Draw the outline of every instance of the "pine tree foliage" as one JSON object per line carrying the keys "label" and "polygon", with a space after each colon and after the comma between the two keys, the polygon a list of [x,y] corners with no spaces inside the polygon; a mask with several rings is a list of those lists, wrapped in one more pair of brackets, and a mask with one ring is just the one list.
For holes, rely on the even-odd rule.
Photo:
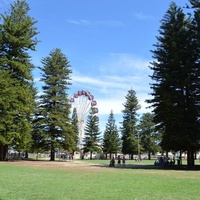
{"label": "pine tree foliage", "polygon": [[155,129],[155,124],[153,121],[153,115],[150,113],[145,113],[141,116],[139,126],[140,142],[140,143],[144,152],[147,153],[148,153],[148,159],[151,159],[151,154],[156,152],[160,151],[160,146],[159,148],[160,141],[161,137],[160,139],[161,134],[157,131]]}
{"label": "pine tree foliage", "polygon": [[41,113],[40,103],[39,97],[40,96],[36,95],[36,107],[34,113],[33,126],[32,135],[31,152],[37,153],[41,153],[48,152],[49,150],[48,140],[46,140],[46,136],[45,132],[41,127],[41,121],[42,117]]}
{"label": "pine tree foliage", "polygon": [[116,154],[120,152],[120,140],[118,131],[117,126],[115,122],[115,118],[112,109],[111,112],[108,118],[108,123],[107,121],[106,126],[103,137],[103,142],[102,146],[103,148],[103,152],[106,154],[110,154],[110,158],[111,158],[111,154]]}
{"label": "pine tree foliage", "polygon": [[51,156],[50,160],[55,160],[55,152],[56,148],[63,148],[71,152],[72,152],[72,146],[70,145],[74,143],[73,130],[71,124],[71,119],[69,118],[70,110],[70,104],[68,98],[67,90],[69,85],[71,85],[70,81],[70,77],[71,71],[69,62],[65,55],[62,53],[60,49],[55,49],[50,52],[49,56],[42,59],[43,67],[40,68],[42,72],[42,77],[41,79],[44,83],[43,89],[43,93],[40,97],[40,102],[38,110],[37,118],[35,119],[40,125],[40,129],[45,139],[45,143],[48,143],[48,146],[51,152]]}
{"label": "pine tree foliage", "polygon": [[[29,54],[31,50],[34,50],[38,42],[36,38],[37,33],[37,28],[35,27],[36,21],[28,15],[30,9],[28,4],[23,0],[17,0],[11,5],[9,10],[3,14],[1,14],[0,35],[0,61],[1,85],[2,89],[0,93],[0,102],[3,102],[0,106],[0,120],[1,124],[0,133],[1,137],[0,146],[0,161],[5,159],[8,146],[11,146],[19,150],[27,150],[31,137],[30,135],[32,127],[30,119],[35,106],[34,99],[34,94],[35,90],[33,87],[33,83],[32,70],[34,66],[31,63]],[[2,94],[9,90],[9,94],[4,95]],[[4,100],[7,103],[3,103]],[[4,145],[7,145],[6,149]]]}
{"label": "pine tree foliage", "polygon": [[83,140],[83,147],[84,153],[90,152],[90,159],[92,159],[92,156],[93,152],[99,152],[100,148],[100,135],[101,133],[99,127],[99,121],[97,119],[95,112],[93,108],[91,108],[90,112],[87,119],[86,124],[84,131],[85,132],[85,136]]}
{"label": "pine tree foliage", "polygon": [[126,98],[126,102],[123,104],[124,108],[123,113],[123,120],[121,129],[122,139],[121,137],[122,143],[122,153],[125,154],[130,154],[133,159],[133,154],[137,153],[138,148],[137,150],[138,139],[137,141],[138,136],[138,132],[137,121],[138,121],[137,116],[138,116],[137,112],[140,108],[140,106],[138,100],[136,96],[136,92],[132,89],[128,91],[128,93],[125,98]]}
{"label": "pine tree foliage", "polygon": [[18,132],[16,131],[18,127],[14,122],[16,117],[16,111],[12,108],[17,107],[14,105],[18,105],[17,97],[16,90],[15,92],[16,87],[13,86],[15,82],[10,76],[10,75],[9,71],[4,71],[2,70],[0,74],[0,125],[0,160],[5,160],[7,156],[7,154],[6,156],[8,146],[13,145],[15,144],[15,140],[20,136]]}
{"label": "pine tree foliage", "polygon": [[164,129],[162,141],[162,147],[167,151],[172,150],[176,151],[181,150],[187,150],[190,158],[188,160],[188,165],[194,165],[193,153],[196,148],[198,148],[198,142],[200,138],[199,129],[199,121],[198,123],[199,115],[199,87],[200,89],[199,80],[200,75],[199,61],[199,48],[195,39],[196,34],[192,25],[192,21],[191,17],[187,17],[183,12],[183,10],[174,3],[171,3],[170,7],[163,18],[159,32],[161,34],[157,38],[158,42],[154,45],[156,49],[152,51],[155,61],[151,62],[152,66],[150,67],[154,72],[151,77],[154,82],[151,86],[153,90],[153,99],[148,101],[154,109],[155,116],[154,119],[158,126],[160,128]]}
{"label": "pine tree foliage", "polygon": [[200,7],[200,1],[198,0],[189,0],[189,1],[191,4],[193,8],[195,8],[199,9]]}
{"label": "pine tree foliage", "polygon": [[78,121],[77,110],[78,109],[74,108],[72,114],[72,126],[74,133],[73,137],[74,137],[73,152],[76,152],[74,151],[79,150],[78,148],[79,136],[79,132]]}

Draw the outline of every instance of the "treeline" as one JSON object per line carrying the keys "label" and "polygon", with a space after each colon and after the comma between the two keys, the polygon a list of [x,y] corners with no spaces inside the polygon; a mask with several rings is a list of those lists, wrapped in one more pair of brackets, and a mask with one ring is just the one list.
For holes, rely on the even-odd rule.
{"label": "treeline", "polygon": [[[160,133],[160,146],[162,150],[168,152],[170,151],[175,152],[179,151],[181,157],[181,152],[187,152],[187,162],[188,166],[193,167],[196,153],[200,148],[200,0],[189,0],[189,2],[182,8],[176,5],[176,3],[172,2],[161,21],[161,25],[159,31],[159,36],[156,37],[157,41],[152,51],[153,59],[149,66],[153,73],[150,77],[152,78],[152,83],[150,84],[152,91],[152,99],[148,99],[147,101],[152,109],[152,122],[155,124],[151,127],[156,131],[149,131],[153,134]],[[137,109],[137,105],[133,106],[134,100],[128,102],[125,106],[121,132],[122,134],[122,153],[134,153],[134,147],[137,146],[135,138],[137,137],[137,132],[136,119],[134,116]],[[143,116],[143,120],[145,120],[147,116]],[[126,97],[128,98],[131,93]]]}
{"label": "treeline", "polygon": [[[120,130],[116,127],[113,111],[111,112],[101,141],[98,123],[92,110],[87,119],[83,144],[83,152],[89,151],[92,155],[93,151],[103,150],[107,155],[121,151],[124,154],[128,154],[132,156],[137,153],[145,152],[149,154],[159,151],[187,151],[188,166],[194,166],[194,155],[200,148],[200,129],[199,125],[200,111],[200,17],[200,0],[190,0],[185,8],[178,7],[173,1],[170,5],[162,20],[157,41],[152,52],[153,60],[149,67],[153,71],[151,89],[153,98],[146,101],[152,109],[152,114],[146,113],[138,120],[137,112],[140,108],[134,89],[128,91],[124,105],[123,115]],[[31,61],[31,51],[36,51],[38,41],[37,36],[39,32],[36,26],[37,21],[28,14],[30,9],[25,0],[16,0],[10,7],[8,11],[1,15],[0,32],[0,160],[6,160],[8,156],[8,149],[11,148],[19,152],[50,152],[50,160],[55,160],[55,152],[57,148],[63,149],[73,153],[78,150],[78,131],[76,110],[74,110],[72,118],[70,118],[70,104],[67,92],[71,83],[71,77],[72,69],[68,59],[59,48],[52,49],[48,56],[41,59],[42,67],[40,67],[42,74],[40,81],[44,82],[40,96],[35,87],[32,72],[35,67]]]}
{"label": "treeline", "polygon": [[34,84],[32,72],[35,67],[31,62],[31,51],[36,51],[36,46],[39,42],[37,38],[38,32],[36,25],[37,21],[28,14],[30,9],[25,0],[18,0],[11,4],[9,10],[1,15],[0,34],[0,160],[4,160],[8,159],[8,149],[11,148],[19,152],[28,152],[50,151],[50,159],[54,161],[55,149],[59,147],[73,151],[76,145],[75,142],[76,135],[69,117],[70,111],[70,105],[67,94],[68,87],[71,83],[70,82],[71,67],[68,60],[61,50],[56,48],[46,57],[41,59],[42,66],[41,68],[42,76],[40,81],[44,82],[43,90],[41,95],[38,94]]}
{"label": "treeline", "polygon": [[138,112],[140,108],[139,102],[136,96],[136,92],[132,89],[130,89],[125,97],[126,100],[123,105],[125,107],[122,111],[123,115],[123,119],[121,123],[121,127],[118,129],[116,124],[114,115],[112,110],[108,118],[108,119],[103,136],[102,143],[102,149],[105,154],[109,154],[109,159],[114,154],[116,155],[120,152],[124,154],[129,155],[129,159],[134,159],[134,155],[137,155],[138,160],[142,159],[140,154],[148,154],[148,159],[151,159],[151,154],[156,155],[157,152],[162,152],[164,153],[160,145],[162,132],[156,130],[154,121],[153,120],[153,114],[149,113],[144,113],[140,118]]}

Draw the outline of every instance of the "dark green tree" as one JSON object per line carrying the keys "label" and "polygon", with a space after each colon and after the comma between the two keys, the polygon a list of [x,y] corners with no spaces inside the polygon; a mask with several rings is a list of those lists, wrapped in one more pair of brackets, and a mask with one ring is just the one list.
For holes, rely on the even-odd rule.
{"label": "dark green tree", "polygon": [[[34,67],[31,63],[31,58],[30,54],[31,50],[35,50],[38,41],[35,36],[38,34],[37,29],[35,26],[36,22],[33,18],[28,15],[30,9],[28,4],[23,0],[17,0],[11,5],[9,10],[3,14],[1,14],[0,35],[0,64],[1,82],[4,78],[7,83],[3,82],[1,85],[2,89],[0,95],[0,125],[1,123],[0,133],[1,137],[0,142],[0,160],[5,160],[7,156],[6,155],[9,147],[22,151],[28,150],[31,137],[31,128],[32,130],[31,116],[35,106],[34,99],[34,95],[32,71]],[[5,90],[9,93],[4,96]],[[6,77],[2,78],[6,75]]]}
{"label": "dark green tree", "polygon": [[160,36],[157,37],[158,42],[154,45],[156,49],[152,51],[155,61],[151,62],[152,66],[150,67],[153,71],[153,75],[151,77],[154,82],[151,86],[153,93],[152,92],[153,99],[148,101],[154,109],[153,111],[155,115],[154,120],[157,125],[157,127],[164,130],[161,143],[164,150],[169,151],[179,151],[177,150],[187,151],[188,157],[188,166],[194,166],[194,151],[199,148],[199,141],[200,137],[199,128],[199,96],[200,80],[199,82],[200,75],[199,58],[199,48],[196,39],[195,40],[196,34],[192,25],[191,17],[186,17],[182,9],[172,2],[169,8],[161,22],[160,31],[159,29]]}
{"label": "dark green tree", "polygon": [[75,151],[79,150],[78,145],[79,147],[79,132],[78,121],[77,110],[78,109],[74,108],[72,114],[72,125],[74,136],[73,134],[74,141],[73,148],[72,146],[73,151],[73,155]]}
{"label": "dark green tree", "polygon": [[[195,62],[192,64],[194,64],[196,69],[199,69],[194,73],[196,73],[196,77],[198,77],[198,79],[196,81],[195,88],[196,86],[195,95],[195,101],[197,104],[196,110],[197,108],[198,110],[198,121],[199,123],[200,109],[200,103],[199,105],[200,97],[200,79],[200,61],[199,57],[200,53],[200,16],[200,1],[198,0],[189,0],[194,10],[193,15],[192,27],[193,31],[193,48],[194,48],[196,53],[195,56]],[[194,156],[193,151],[190,151],[189,151],[191,155],[188,158],[187,156],[188,163],[193,163],[193,158]],[[200,126],[198,129],[198,133],[200,134]],[[194,151],[197,150],[199,151],[199,150],[198,146]],[[198,141],[199,143],[200,145],[200,141]],[[196,154],[195,157],[196,159]]]}
{"label": "dark green tree", "polygon": [[45,131],[41,128],[41,120],[43,119],[42,112],[41,108],[39,107],[40,103],[38,96],[37,94],[36,99],[37,104],[35,109],[33,122],[32,139],[31,148],[31,152],[37,153],[38,156],[38,153],[42,153],[47,152],[49,151],[49,147],[48,140],[46,140],[46,135]]}
{"label": "dark green tree", "polygon": [[110,158],[111,158],[111,154],[118,154],[116,153],[120,152],[120,140],[118,131],[117,126],[115,123],[115,119],[112,109],[111,112],[108,118],[108,123],[107,121],[106,126],[103,137],[103,141],[102,148],[103,146],[103,151],[106,155],[106,160],[107,158],[107,154],[110,154]]}
{"label": "dark green tree", "polygon": [[139,125],[140,145],[141,143],[142,148],[145,153],[148,153],[148,158],[150,161],[151,157],[151,153],[159,152],[161,150],[159,146],[161,137],[160,138],[161,134],[157,131],[155,129],[155,124],[153,121],[153,115],[150,113],[145,113],[141,116],[140,120]]}
{"label": "dark green tree", "polygon": [[60,49],[55,49],[50,52],[49,56],[42,59],[43,67],[40,67],[42,73],[42,77],[41,79],[44,83],[43,89],[43,93],[40,97],[40,103],[39,103],[37,119],[40,125],[40,129],[43,134],[45,138],[45,143],[47,143],[50,151],[50,160],[53,161],[55,160],[55,152],[57,148],[62,148],[72,152],[73,146],[70,144],[74,144],[73,129],[71,123],[71,119],[69,118],[70,110],[70,104],[68,98],[67,90],[69,89],[68,86],[71,85],[70,80],[70,75],[72,72],[70,68],[71,67],[68,60],[64,54],[62,53]]}
{"label": "dark green tree", "polygon": [[90,152],[90,159],[92,159],[92,156],[93,152],[99,152],[100,150],[100,135],[101,133],[99,129],[99,121],[97,116],[96,115],[94,108],[92,107],[89,114],[87,119],[86,124],[84,131],[85,137],[84,135],[83,144],[83,149],[84,153]]}
{"label": "dark green tree", "polygon": [[137,120],[138,115],[137,112],[140,108],[140,106],[138,100],[136,96],[136,92],[132,89],[128,91],[128,93],[125,98],[126,98],[126,102],[123,104],[124,108],[123,113],[123,120],[121,130],[122,138],[121,136],[122,144],[122,153],[131,155],[131,159],[133,159],[133,154],[136,154],[138,151],[138,129],[137,124],[138,118]]}
{"label": "dark green tree", "polygon": [[17,129],[17,125],[14,124],[16,114],[14,109],[13,111],[13,109],[12,105],[16,105],[18,104],[16,90],[15,92],[16,87],[13,86],[15,82],[15,80],[11,78],[10,73],[10,72],[6,70],[6,71],[1,70],[0,75],[0,161],[4,160],[8,158],[7,156],[8,146],[12,145],[14,143],[13,141],[16,137],[14,129]]}
{"label": "dark green tree", "polygon": [[[200,1],[198,0],[189,0],[189,1],[191,4],[193,8],[197,9],[195,12],[196,15],[199,11],[200,5]],[[195,17],[199,18],[199,16],[197,16]]]}

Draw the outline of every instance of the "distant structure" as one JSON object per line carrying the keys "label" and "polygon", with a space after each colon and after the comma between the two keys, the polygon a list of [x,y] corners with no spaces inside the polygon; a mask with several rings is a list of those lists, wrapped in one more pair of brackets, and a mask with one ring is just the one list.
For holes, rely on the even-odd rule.
{"label": "distant structure", "polygon": [[96,118],[98,121],[98,112],[97,103],[95,99],[94,101],[94,97],[89,91],[83,90],[78,90],[78,91],[74,93],[70,99],[71,107],[72,111],[75,107],[77,111],[78,122],[79,136],[79,140],[78,145],[79,149],[82,149],[83,146],[83,142],[82,144],[85,134],[84,135],[85,122],[87,117],[91,109],[93,109],[95,113]]}

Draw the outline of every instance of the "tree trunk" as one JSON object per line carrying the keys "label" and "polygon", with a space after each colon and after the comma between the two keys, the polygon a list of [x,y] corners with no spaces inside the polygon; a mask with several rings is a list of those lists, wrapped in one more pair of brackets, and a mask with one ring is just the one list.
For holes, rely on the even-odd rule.
{"label": "tree trunk", "polygon": [[50,161],[55,161],[55,150],[52,144],[51,148],[50,159]]}
{"label": "tree trunk", "polygon": [[8,160],[8,145],[0,144],[0,161],[3,161]]}
{"label": "tree trunk", "polygon": [[28,156],[28,151],[26,151],[25,153],[25,157],[27,160]]}
{"label": "tree trunk", "polygon": [[133,160],[133,154],[131,154],[131,160]]}
{"label": "tree trunk", "polygon": [[166,151],[166,156],[168,159],[168,151]]}
{"label": "tree trunk", "polygon": [[92,151],[90,151],[90,160],[92,160]]}
{"label": "tree trunk", "polygon": [[0,144],[0,161],[3,161],[3,146],[4,145]]}
{"label": "tree trunk", "polygon": [[151,160],[151,152],[148,152],[148,160]]}
{"label": "tree trunk", "polygon": [[8,161],[8,145],[4,145],[4,160]]}
{"label": "tree trunk", "polygon": [[194,149],[191,147],[189,147],[187,151],[187,166],[190,167],[194,167],[195,163],[194,162]]}

